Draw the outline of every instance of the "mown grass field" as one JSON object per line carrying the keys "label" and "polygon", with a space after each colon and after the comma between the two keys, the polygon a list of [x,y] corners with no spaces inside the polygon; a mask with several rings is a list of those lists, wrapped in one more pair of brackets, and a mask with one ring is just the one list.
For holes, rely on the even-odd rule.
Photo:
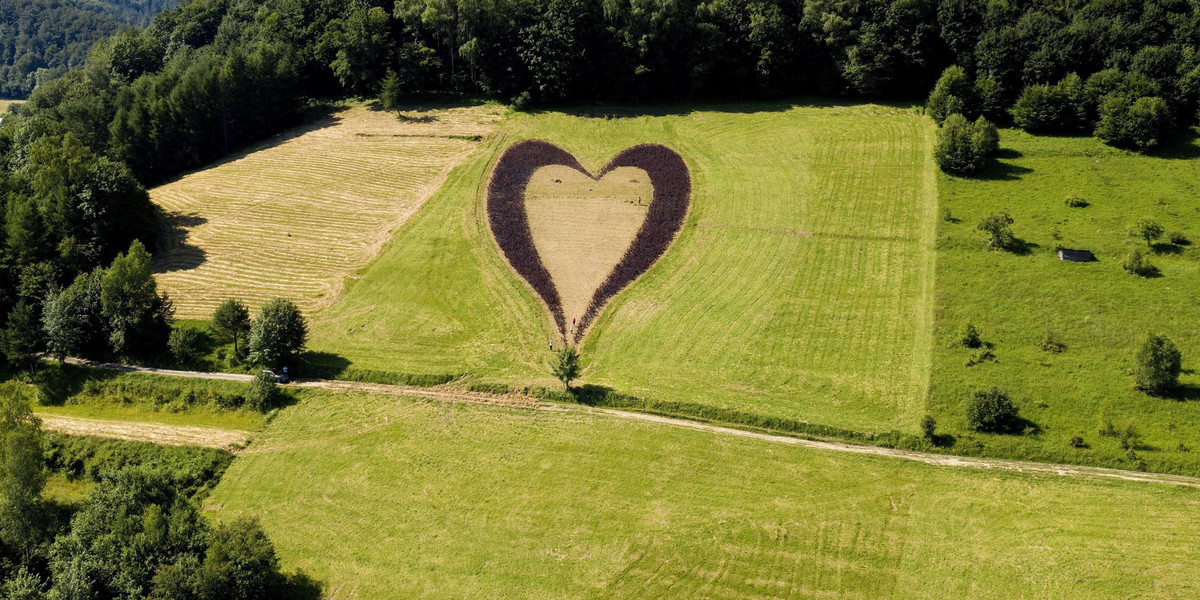
{"label": "mown grass field", "polygon": [[892,459],[832,453],[581,413],[403,401],[363,394],[305,393],[302,402],[282,413],[232,465],[206,504],[217,519],[257,516],[275,542],[286,570],[300,569],[324,583],[329,597],[724,598],[899,597],[908,598],[1179,598],[1200,595],[1200,524],[1196,489],[934,467]]}
{"label": "mown grass field", "polygon": [[[1130,238],[1126,226],[1147,217],[1200,243],[1200,143],[1192,140],[1158,156],[1142,156],[1110,148],[1091,138],[1035,137],[1014,129],[1001,132],[1006,157],[979,179],[940,178],[941,203],[958,222],[939,222],[937,248],[937,329],[930,409],[947,432],[964,432],[961,399],[973,389],[994,384],[1010,390],[1023,415],[1040,430],[1029,436],[983,436],[988,452],[1074,462],[1123,461],[1126,466],[1138,467],[1115,438],[1098,436],[1101,413],[1107,412],[1118,430],[1132,423],[1144,438],[1136,454],[1152,469],[1200,473],[1200,359],[1200,303],[1200,247],[1163,244],[1150,257],[1162,275],[1153,279],[1131,276],[1121,269],[1122,258],[1129,249],[1146,243]],[[1185,369],[1177,398],[1153,398],[1133,389],[1130,370],[1137,347],[1149,332],[1167,334],[1183,352]],[[1003,210],[1010,212],[1016,236],[1035,246],[1025,255],[988,251],[984,236],[974,227],[982,216]],[[984,340],[993,344],[996,361],[966,367],[969,351],[955,344],[963,324],[970,321],[980,329]],[[1058,261],[1055,246],[1094,251],[1099,261],[1085,264]],[[1057,333],[1067,349],[1058,355],[1039,348],[1047,330]],[[1064,198],[1073,192],[1091,204],[1084,208],[1067,208]],[[1072,435],[1080,435],[1089,447],[1075,450],[1066,444]]]}
{"label": "mown grass field", "polygon": [[0,99],[0,117],[4,113],[8,111],[9,107],[15,105],[19,104],[23,101]]}
{"label": "mown grass field", "polygon": [[468,373],[478,380],[550,384],[545,365],[552,328],[544,310],[502,260],[487,230],[482,191],[491,164],[506,146],[521,139],[543,138],[574,153],[588,169],[596,170],[618,151],[635,144],[657,142],[674,148],[688,163],[694,183],[692,208],[680,236],[659,263],[612,302],[583,343],[584,381],[643,396],[698,403],[855,428],[915,430],[928,386],[936,182],[929,152],[934,125],[908,108],[831,105],[790,106],[761,104],[611,118],[551,112],[509,117],[477,158],[460,167],[332,306],[315,316],[312,346],[362,368],[411,372]]}
{"label": "mown grass field", "polygon": [[440,185],[448,172],[474,151],[481,136],[488,134],[506,109],[497,105],[413,111],[398,114],[352,105],[308,126],[292,130],[220,163],[151,190],[151,198],[168,216],[167,249],[156,258],[159,285],[172,296],[179,317],[206,318],[221,301],[236,296],[254,307],[273,297],[288,297],[310,311],[333,300],[349,273],[366,265],[399,226]]}

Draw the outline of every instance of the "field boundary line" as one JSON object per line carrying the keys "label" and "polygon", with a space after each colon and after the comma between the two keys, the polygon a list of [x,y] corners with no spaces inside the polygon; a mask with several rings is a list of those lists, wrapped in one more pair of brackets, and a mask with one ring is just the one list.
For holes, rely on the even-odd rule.
{"label": "field boundary line", "polygon": [[[1189,487],[1200,489],[1200,477],[1126,470],[1113,468],[932,453],[791,436],[713,424],[698,421],[643,412],[542,401],[519,394],[500,395],[481,392],[320,379],[301,379],[290,385],[301,388],[378,393],[433,400],[578,413],[633,420],[755,440],[827,451],[894,458],[942,467],[965,468],[1060,476],[1111,479]],[[189,378],[249,382],[254,378],[250,375],[161,369],[67,358],[66,362],[74,365],[116,371]],[[222,433],[231,430],[207,430]],[[162,425],[166,429],[176,426]]]}

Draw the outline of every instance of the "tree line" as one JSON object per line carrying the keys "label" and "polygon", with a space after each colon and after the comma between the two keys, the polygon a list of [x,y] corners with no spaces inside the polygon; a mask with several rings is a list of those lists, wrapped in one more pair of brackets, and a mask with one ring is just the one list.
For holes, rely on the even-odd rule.
{"label": "tree line", "polygon": [[[1116,144],[1147,148],[1169,130],[1161,123],[1192,124],[1200,78],[1200,6],[1186,0],[1060,2],[1019,0],[984,3],[973,0],[651,0],[192,0],[157,16],[146,29],[125,31],[96,45],[82,67],[55,82],[43,82],[30,105],[30,135],[69,131],[95,151],[126,163],[144,184],[203,164],[296,122],[308,100],[348,95],[381,97],[386,105],[408,96],[432,93],[479,94],[521,105],[589,101],[654,102],[707,97],[773,97],[802,94],[911,99],[927,95],[948,66],[959,68],[939,93],[942,107],[972,120],[1007,121],[1012,108],[1019,124],[1038,131],[1059,128],[1096,132]],[[1155,121],[1155,138],[1131,133],[1130,121]]]}
{"label": "tree line", "polygon": [[38,84],[60,76],[68,70],[82,66],[93,44],[118,32],[130,25],[147,26],[154,14],[175,4],[175,0],[101,0],[93,2],[73,2],[69,0],[0,0],[0,98],[25,98]]}

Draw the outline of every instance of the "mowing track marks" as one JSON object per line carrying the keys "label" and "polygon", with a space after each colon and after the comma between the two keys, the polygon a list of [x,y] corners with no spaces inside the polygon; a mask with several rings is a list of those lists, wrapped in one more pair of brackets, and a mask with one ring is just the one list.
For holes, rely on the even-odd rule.
{"label": "mowing track marks", "polygon": [[[295,387],[341,391],[358,391],[448,401],[533,408],[541,410],[571,411],[623,419],[631,419],[723,435],[731,435],[763,441],[828,451],[888,457],[918,462],[934,466],[968,468],[1048,475],[1113,479],[1200,488],[1200,477],[1134,471],[1097,467],[948,455],[808,439],[758,432],[639,412],[551,403],[516,394],[499,395],[450,389],[424,388],[333,380],[297,380]],[[172,370],[97,362],[68,358],[68,363],[95,368],[166,376],[250,382],[254,376],[248,375]],[[202,428],[41,416],[49,428],[76,434],[56,428],[50,421],[76,421],[101,424],[114,424],[151,432],[159,428],[165,434],[164,440],[173,439],[165,432],[176,431],[180,435],[193,435],[187,431],[248,435],[243,432]],[[106,435],[99,430],[79,434],[118,437],[119,430],[112,428],[114,435]],[[144,438],[137,440],[168,444],[173,442]],[[243,437],[238,444],[244,444],[247,438]],[[206,445],[198,442],[183,445]]]}

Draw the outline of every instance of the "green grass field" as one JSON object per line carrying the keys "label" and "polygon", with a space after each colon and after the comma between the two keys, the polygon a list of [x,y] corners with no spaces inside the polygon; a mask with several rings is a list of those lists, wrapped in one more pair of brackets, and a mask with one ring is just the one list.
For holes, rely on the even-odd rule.
{"label": "green grass field", "polygon": [[1176,598],[1200,595],[1199,498],[1195,489],[934,467],[892,459],[832,453],[587,414],[405,401],[362,394],[305,393],[304,401],[282,413],[229,469],[207,504],[217,519],[256,515],[275,542],[286,570],[300,569],[324,583],[329,597],[722,598],[902,597],[907,598]]}
{"label": "green grass field", "polygon": [[[940,178],[941,202],[958,221],[938,224],[936,345],[930,408],[942,426],[953,433],[965,430],[960,402],[972,389],[993,384],[1009,389],[1024,415],[1041,430],[1033,436],[986,436],[987,452],[1073,462],[1123,461],[1127,466],[1138,467],[1114,438],[1098,436],[1100,414],[1106,410],[1119,430],[1133,423],[1143,436],[1143,448],[1136,451],[1151,469],[1200,474],[1200,377],[1195,372],[1200,344],[1200,309],[1195,291],[1200,288],[1200,247],[1163,245],[1151,258],[1162,277],[1144,279],[1127,274],[1120,266],[1125,252],[1142,242],[1131,239],[1125,228],[1136,219],[1149,218],[1200,243],[1199,143],[1193,141],[1164,156],[1143,156],[1112,149],[1091,138],[1034,137],[1017,130],[1004,130],[1001,139],[1008,156],[980,179]],[[1154,398],[1132,389],[1132,356],[1149,331],[1167,334],[1184,353],[1181,399]],[[1003,210],[1012,214],[1014,234],[1034,246],[1027,255],[988,251],[976,224],[983,215]],[[996,360],[967,368],[968,349],[954,345],[963,324],[970,321],[980,329],[984,340],[993,344]],[[1058,261],[1055,246],[1093,250],[1099,262],[1082,264]],[[1060,355],[1043,351],[1039,345],[1047,330],[1055,332],[1067,346]],[[1091,203],[1085,208],[1067,208],[1064,199],[1073,192]],[[1072,435],[1080,435],[1090,447],[1078,450],[1066,445]]]}
{"label": "green grass field", "polygon": [[598,169],[615,153],[635,143],[660,142],[678,150],[688,163],[694,180],[693,206],[678,240],[659,263],[610,305],[584,343],[584,381],[645,397],[690,402],[868,430],[914,430],[926,397],[929,362],[936,182],[929,152],[934,125],[910,109],[863,105],[770,106],[762,104],[634,117],[588,117],[554,112],[510,116],[474,159],[453,172],[441,190],[404,226],[372,265],[347,284],[343,298],[315,317],[311,347],[366,369],[422,373],[471,374],[475,380],[548,384],[550,321],[533,295],[505,264],[487,231],[481,191],[493,160],[514,140],[545,138],[576,154],[587,168]]}

